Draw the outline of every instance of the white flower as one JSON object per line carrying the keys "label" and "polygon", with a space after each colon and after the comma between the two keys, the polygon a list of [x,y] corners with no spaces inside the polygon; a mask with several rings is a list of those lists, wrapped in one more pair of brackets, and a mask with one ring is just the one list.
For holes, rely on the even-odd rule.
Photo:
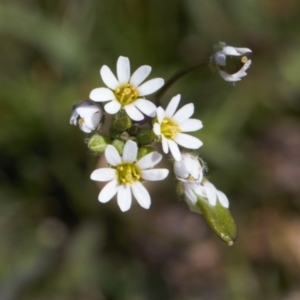
{"label": "white flower", "polygon": [[108,66],[104,65],[100,70],[100,74],[104,83],[106,84],[108,88],[97,88],[91,91],[90,95],[90,99],[101,102],[109,101],[104,107],[105,111],[110,114],[116,114],[120,109],[124,109],[128,115],[132,120],[139,121],[144,119],[144,114],[155,118],[156,106],[148,100],[143,97],[153,93],[163,86],[164,82],[163,78],[158,78],[152,79],[146,82],[142,83],[151,72],[151,67],[146,65],[139,67],[130,77],[130,63],[128,58],[120,56],[117,62],[117,79]]}
{"label": "white flower", "polygon": [[217,204],[217,200],[224,208],[229,208],[229,203],[228,199],[224,193],[216,189],[216,188],[213,184],[206,180],[200,184],[200,183],[189,182],[187,181],[182,183],[183,192],[184,194],[184,198],[189,207],[192,212],[202,213],[201,210],[197,204],[197,196],[207,199],[210,205],[214,206]]}
{"label": "white flower", "polygon": [[151,169],[161,160],[162,155],[157,152],[152,152],[146,155],[136,162],[138,150],[137,144],[129,139],[125,144],[122,157],[121,158],[115,147],[111,145],[106,146],[105,155],[106,159],[111,166],[111,168],[101,168],[94,171],[91,175],[91,179],[97,181],[110,181],[101,191],[99,195],[99,201],[105,203],[112,199],[113,196],[117,194],[118,205],[122,211],[126,211],[131,208],[132,194],[143,208],[147,209],[150,207],[151,201],[150,196],[146,188],[142,185],[141,181],[145,180],[156,181],[162,180],[166,178],[169,172],[167,169]]}
{"label": "white flower", "polygon": [[87,133],[89,133],[97,128],[101,119],[103,115],[103,110],[100,106],[95,104],[88,100],[86,100],[77,105],[73,105],[73,111],[70,120],[70,124],[73,125],[77,125],[77,121],[81,130]]}
{"label": "white flower", "polygon": [[178,96],[173,97],[165,110],[159,106],[157,109],[157,122],[153,126],[153,130],[156,135],[160,137],[164,153],[169,153],[169,148],[173,156],[176,161],[181,161],[181,154],[178,145],[179,145],[188,149],[197,149],[204,144],[197,138],[187,134],[181,132],[190,132],[198,130],[202,128],[203,126],[201,121],[196,119],[190,119],[190,118],[194,111],[194,104],[192,103],[185,105],[175,113],[176,110],[180,101],[180,95],[176,95]]}
{"label": "white flower", "polygon": [[222,76],[225,81],[235,82],[241,80],[241,78],[247,75],[246,70],[250,67],[251,63],[251,59],[249,59],[252,52],[249,48],[238,48],[230,46],[226,46],[224,43],[220,43],[217,47],[219,51],[218,51],[211,57],[218,70],[220,75]]}
{"label": "white flower", "polygon": [[199,158],[196,156],[190,153],[186,152],[182,152],[181,155],[182,159],[180,161],[176,161],[174,162],[173,169],[177,179],[183,182],[201,182],[203,178],[203,162],[201,165]]}

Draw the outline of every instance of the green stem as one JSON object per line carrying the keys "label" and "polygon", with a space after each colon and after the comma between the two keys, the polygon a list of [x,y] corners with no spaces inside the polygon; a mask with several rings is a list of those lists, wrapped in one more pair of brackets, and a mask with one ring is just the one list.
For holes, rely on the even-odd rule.
{"label": "green stem", "polygon": [[209,62],[205,62],[205,63],[202,62],[195,65],[186,67],[180,70],[176,73],[169,79],[168,79],[164,85],[155,95],[155,98],[157,105],[160,101],[160,99],[167,90],[178,80],[182,77],[197,69],[201,67],[206,66],[210,63]]}

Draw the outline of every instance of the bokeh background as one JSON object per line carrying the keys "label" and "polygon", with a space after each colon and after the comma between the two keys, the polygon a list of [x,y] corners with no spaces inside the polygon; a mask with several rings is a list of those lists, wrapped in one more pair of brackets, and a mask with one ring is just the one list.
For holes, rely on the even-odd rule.
{"label": "bokeh background", "polygon": [[[300,4],[298,0],[142,0],[0,0],[0,296],[0,300],[127,300],[187,300],[300,299],[300,29]],[[181,79],[165,94],[163,105],[180,92],[184,103],[194,102],[196,109],[195,116],[203,121],[204,127],[197,135],[205,143],[200,152],[209,167],[209,179],[230,198],[230,208],[239,228],[239,238],[230,248],[214,235],[202,216],[190,212],[174,191],[175,177],[170,173],[168,181],[151,186],[152,205],[150,210],[143,210],[136,203],[128,213],[121,213],[115,200],[101,205],[97,199],[99,188],[89,178],[99,159],[87,150],[84,134],[69,124],[72,105],[80,99],[86,99],[92,89],[102,85],[98,70],[104,63],[114,69],[118,55],[129,56],[133,70],[146,63],[153,67],[152,77],[168,78],[182,67],[205,61],[212,53],[212,47],[219,40],[238,47],[247,47],[253,49],[253,63],[246,77],[234,86],[224,81],[208,68],[202,68]]]}

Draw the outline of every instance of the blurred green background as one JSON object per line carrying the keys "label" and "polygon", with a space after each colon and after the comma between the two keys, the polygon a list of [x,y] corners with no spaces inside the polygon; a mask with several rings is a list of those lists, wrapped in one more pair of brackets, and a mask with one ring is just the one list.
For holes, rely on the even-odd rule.
{"label": "blurred green background", "polygon": [[[298,0],[100,0],[1,0],[0,5],[0,206],[0,300],[29,299],[74,300],[142,300],[162,299],[187,300],[300,299],[300,20],[300,4]],[[253,62],[247,77],[233,86],[208,68],[198,69],[176,83],[164,97],[164,105],[173,96],[180,92],[185,103],[194,102],[197,110],[195,116],[203,121],[204,127],[197,136],[205,143],[200,152],[209,167],[209,179],[228,196],[239,230],[239,236],[234,246],[228,247],[214,235],[202,217],[189,211],[186,204],[179,200],[174,190],[174,176],[170,173],[167,186],[164,182],[151,186],[152,205],[150,210],[144,210],[135,203],[129,212],[121,213],[115,200],[101,205],[97,199],[99,188],[88,178],[97,165],[97,157],[87,151],[84,134],[69,124],[72,105],[80,99],[86,99],[92,89],[102,85],[98,70],[104,63],[114,70],[118,55],[129,56],[133,70],[146,63],[153,66],[151,77],[169,78],[180,68],[206,60],[212,53],[212,47],[218,40],[237,47],[247,47],[253,50]]]}

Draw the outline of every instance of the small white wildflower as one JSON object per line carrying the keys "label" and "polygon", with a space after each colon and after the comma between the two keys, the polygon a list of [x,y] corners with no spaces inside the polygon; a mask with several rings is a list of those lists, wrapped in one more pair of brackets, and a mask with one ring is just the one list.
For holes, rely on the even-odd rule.
{"label": "small white wildflower", "polygon": [[181,154],[178,145],[179,145],[188,149],[197,149],[204,144],[197,138],[187,134],[181,132],[190,132],[198,130],[202,128],[203,126],[201,121],[196,119],[190,119],[190,118],[194,112],[194,104],[192,103],[185,105],[175,113],[176,110],[180,101],[181,95],[176,95],[178,96],[173,97],[165,110],[161,107],[157,107],[157,120],[153,126],[153,130],[156,135],[160,137],[164,153],[168,153],[170,148],[173,157],[177,161],[181,161]]}
{"label": "small white wildflower", "polygon": [[202,181],[203,177],[203,164],[201,164],[199,158],[196,156],[190,153],[186,152],[182,152],[181,155],[182,159],[180,161],[176,161],[174,162],[173,169],[177,179],[183,182],[193,182],[197,183]]}
{"label": "small white wildflower", "polygon": [[91,132],[97,128],[101,119],[103,115],[103,110],[100,106],[95,104],[88,100],[86,100],[77,105],[73,105],[73,111],[70,120],[70,124],[73,125],[77,125],[77,121],[81,130],[87,133]]}
{"label": "small white wildflower", "polygon": [[132,200],[132,193],[142,208],[149,209],[151,202],[151,198],[146,188],[142,185],[141,181],[147,180],[152,181],[157,181],[165,179],[169,172],[167,169],[152,169],[156,164],[160,162],[162,155],[157,152],[152,152],[146,155],[136,162],[138,152],[138,148],[136,143],[130,140],[125,143],[122,158],[119,154],[115,147],[111,145],[106,146],[105,157],[112,168],[101,168],[94,171],[91,175],[91,179],[97,181],[110,181],[101,191],[98,198],[100,202],[105,203],[112,199],[114,195],[117,195],[118,205],[122,211],[126,211],[130,209]]}
{"label": "small white wildflower", "polygon": [[226,46],[225,43],[219,43],[216,47],[217,52],[212,56],[213,63],[215,64],[217,68],[219,73],[225,81],[233,82],[241,80],[241,78],[247,75],[246,71],[250,66],[252,61],[249,58],[252,52],[249,48],[238,48],[230,46]]}
{"label": "small white wildflower", "polygon": [[162,87],[164,83],[163,78],[156,78],[142,83],[151,72],[151,67],[146,65],[139,67],[130,77],[130,63],[127,57],[120,56],[117,62],[117,79],[109,67],[105,65],[101,68],[100,73],[102,79],[108,88],[97,88],[91,91],[90,95],[90,99],[101,102],[109,101],[104,107],[105,111],[110,114],[116,114],[120,109],[124,109],[130,118],[135,121],[139,121],[144,119],[144,114],[151,117],[155,117],[156,107],[153,103],[148,100],[144,99],[144,97],[153,93]]}

